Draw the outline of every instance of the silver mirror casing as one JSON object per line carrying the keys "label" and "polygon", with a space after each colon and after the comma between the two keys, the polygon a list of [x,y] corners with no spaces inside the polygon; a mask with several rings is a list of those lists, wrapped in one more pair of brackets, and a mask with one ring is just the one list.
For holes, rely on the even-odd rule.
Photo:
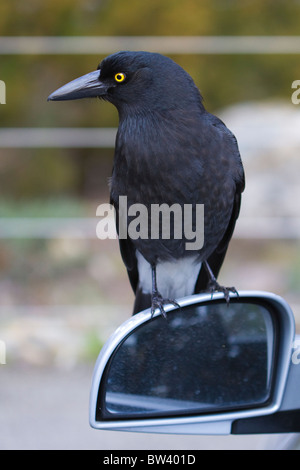
{"label": "silver mirror casing", "polygon": [[[216,412],[209,412],[189,413],[178,416],[164,416],[150,417],[142,413],[138,416],[118,419],[118,416],[99,418],[99,404],[98,397],[104,386],[105,372],[108,364],[124,340],[144,325],[151,321],[155,322],[160,312],[156,312],[152,320],[150,310],[142,312],[130,318],[118,328],[105,345],[100,353],[95,366],[90,397],[90,424],[93,428],[142,432],[163,433],[198,434],[230,434],[232,430],[232,423],[238,420],[269,415],[278,411],[282,402],[284,391],[291,360],[291,348],[294,338],[295,330],[293,313],[287,303],[280,297],[271,293],[255,291],[244,291],[239,293],[238,299],[232,294],[232,302],[248,302],[268,305],[273,312],[274,320],[277,325],[276,356],[273,360],[274,364],[272,390],[270,398],[265,404],[237,409],[225,408]],[[204,294],[187,297],[177,301],[182,308],[198,304],[203,305],[222,301],[224,294],[216,293],[212,298],[210,294]],[[171,317],[178,308],[171,305],[166,306],[167,315]],[[226,311],[226,305],[224,301],[224,308]]]}

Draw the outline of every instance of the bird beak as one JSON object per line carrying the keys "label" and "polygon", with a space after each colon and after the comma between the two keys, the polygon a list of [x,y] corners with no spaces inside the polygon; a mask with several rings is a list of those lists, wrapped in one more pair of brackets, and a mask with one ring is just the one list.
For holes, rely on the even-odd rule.
{"label": "bird beak", "polygon": [[73,100],[85,98],[90,97],[96,97],[105,95],[109,87],[100,81],[100,70],[96,70],[83,76],[76,79],[68,83],[52,93],[48,98],[47,101],[56,101]]}

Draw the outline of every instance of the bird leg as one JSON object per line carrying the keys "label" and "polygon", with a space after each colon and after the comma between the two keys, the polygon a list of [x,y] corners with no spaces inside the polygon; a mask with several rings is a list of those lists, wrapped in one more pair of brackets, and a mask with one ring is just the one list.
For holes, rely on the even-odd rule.
{"label": "bird leg", "polygon": [[238,297],[238,292],[235,287],[225,287],[220,285],[217,281],[207,261],[204,261],[204,265],[210,279],[208,285],[208,289],[212,294],[217,291],[218,292],[223,292],[227,304],[228,306],[230,301],[230,297],[229,293],[231,292],[237,295]]}
{"label": "bird leg", "polygon": [[162,297],[162,296],[158,290],[157,285],[156,269],[156,265],[154,264],[151,266],[152,270],[152,296],[151,313],[151,317],[154,317],[153,316],[157,307],[160,311],[161,315],[165,318],[166,318],[166,313],[163,306],[165,304],[171,303],[175,306],[180,308],[180,305],[175,301],[171,299],[166,298],[166,299]]}

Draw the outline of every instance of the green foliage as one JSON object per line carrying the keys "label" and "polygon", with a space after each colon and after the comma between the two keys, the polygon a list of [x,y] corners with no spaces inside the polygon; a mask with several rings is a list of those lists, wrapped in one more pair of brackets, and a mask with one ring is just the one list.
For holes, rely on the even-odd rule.
{"label": "green foliage", "polygon": [[85,336],[84,344],[82,352],[81,358],[83,361],[94,362],[97,358],[99,354],[100,351],[104,345],[105,342],[95,330],[90,330],[92,331],[87,332]]}
{"label": "green foliage", "polygon": [[0,217],[3,218],[46,218],[48,217],[53,218],[68,217],[72,218],[91,217],[95,217],[95,208],[93,204],[89,204],[80,199],[74,197],[70,198],[65,198],[60,196],[59,198],[51,197],[53,198],[42,198],[30,199],[26,198],[22,199],[10,199],[0,198]]}
{"label": "green foliage", "polygon": [[149,1],[131,0],[75,0],[30,0],[23,2],[16,0],[11,0],[7,2],[2,2],[0,8],[0,28],[2,35],[138,35],[251,35],[299,34],[299,10],[300,6],[298,0],[242,0],[187,0],[183,1],[175,0],[153,0]]}
{"label": "green foliage", "polygon": [[2,157],[2,163],[0,171],[1,189],[2,196],[5,195],[13,194],[15,198],[30,198],[33,194],[42,197],[67,194],[71,192],[72,188],[76,187],[76,180],[79,176],[76,170],[76,166],[72,165],[72,159],[60,152],[52,153],[50,149],[27,149],[22,151],[22,155],[12,153],[1,151]]}
{"label": "green foliage", "polygon": [[[300,4],[297,0],[286,1],[282,0],[184,0],[154,0],[148,1],[128,0],[38,0],[11,0],[0,3],[0,30],[2,36],[70,36],[163,35],[298,35]],[[96,68],[103,55],[21,55],[5,55],[1,57],[0,79],[6,82],[6,106],[0,106],[0,127],[112,127],[118,124],[117,112],[110,104],[93,99],[79,102],[47,103],[46,98],[52,91],[68,81]],[[290,99],[290,89],[292,81],[298,78],[298,57],[290,55],[238,55],[178,55],[172,57],[190,73],[202,92],[207,109],[211,112],[240,101],[260,100],[276,98]],[[92,162],[87,155],[96,155],[90,150],[48,149],[30,150],[0,150],[0,196],[19,198],[63,197],[68,196],[90,197],[96,194],[88,190],[91,183],[91,172],[86,169]],[[108,153],[111,164],[107,165],[108,152],[97,150],[97,171],[101,178],[101,184],[105,186],[112,162],[112,152]],[[100,161],[104,165],[101,171]],[[92,173],[96,171],[92,164]]]}

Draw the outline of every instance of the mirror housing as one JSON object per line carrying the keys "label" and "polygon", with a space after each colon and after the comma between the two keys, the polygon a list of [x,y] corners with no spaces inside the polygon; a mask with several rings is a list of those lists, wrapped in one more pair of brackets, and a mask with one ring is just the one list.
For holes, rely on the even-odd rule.
{"label": "mirror housing", "polygon": [[[95,366],[90,397],[90,425],[97,429],[108,429],[157,433],[201,434],[235,434],[269,432],[300,432],[299,418],[300,398],[299,400],[300,370],[291,360],[295,329],[293,313],[287,303],[280,297],[270,293],[254,291],[242,291],[237,298],[233,293],[228,307],[222,293],[193,295],[178,301],[180,308],[170,305],[166,306],[167,320],[157,312],[151,317],[150,308],[132,317],[120,326],[107,342],[101,351]],[[286,383],[294,383],[290,388]]]}

